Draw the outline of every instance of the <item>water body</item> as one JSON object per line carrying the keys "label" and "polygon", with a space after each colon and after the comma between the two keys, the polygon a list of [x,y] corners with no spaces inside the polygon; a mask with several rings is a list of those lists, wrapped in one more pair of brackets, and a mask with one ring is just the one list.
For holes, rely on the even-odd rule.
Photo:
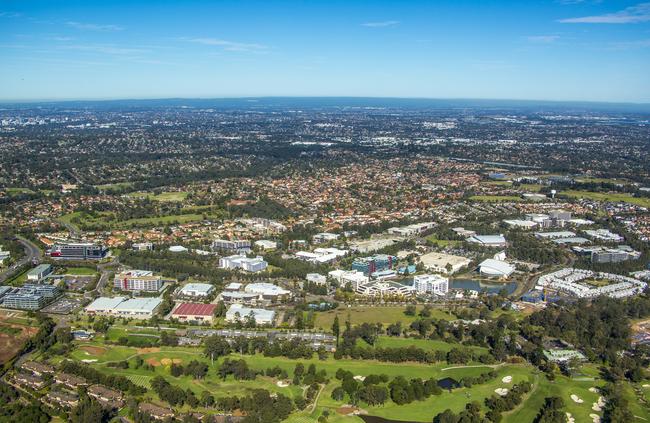
{"label": "water body", "polygon": [[450,280],[450,289],[463,290],[471,290],[493,294],[497,294],[503,289],[505,289],[509,295],[513,293],[517,287],[516,282],[492,284],[474,280],[462,279]]}
{"label": "water body", "polygon": [[445,390],[451,390],[460,387],[460,386],[459,382],[452,378],[448,377],[438,380],[437,385],[441,388]]}

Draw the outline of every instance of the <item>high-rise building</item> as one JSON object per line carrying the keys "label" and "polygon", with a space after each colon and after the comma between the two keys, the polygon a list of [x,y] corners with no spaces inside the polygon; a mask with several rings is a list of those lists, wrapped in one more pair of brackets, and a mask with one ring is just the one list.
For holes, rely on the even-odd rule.
{"label": "high-rise building", "polygon": [[352,270],[360,271],[367,276],[372,275],[373,273],[392,269],[397,262],[397,260],[395,256],[380,254],[378,255],[355,259],[352,265]]}
{"label": "high-rise building", "polygon": [[424,275],[418,275],[414,277],[414,287],[417,293],[427,294],[444,295],[448,292],[449,288],[449,279],[438,275],[432,275],[426,274]]}
{"label": "high-rise building", "polygon": [[160,290],[164,284],[161,276],[154,276],[153,272],[144,270],[130,270],[115,275],[114,280],[114,287],[124,291],[150,291],[155,292]]}

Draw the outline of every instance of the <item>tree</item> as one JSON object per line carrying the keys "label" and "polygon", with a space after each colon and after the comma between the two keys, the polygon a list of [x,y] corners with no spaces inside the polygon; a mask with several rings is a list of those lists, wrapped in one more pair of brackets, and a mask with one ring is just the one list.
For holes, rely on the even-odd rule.
{"label": "tree", "polygon": [[336,346],[338,349],[339,345],[340,327],[339,318],[337,314],[334,319],[334,321],[332,325],[332,332],[336,338]]}
{"label": "tree", "polygon": [[101,405],[94,401],[92,401],[87,396],[83,396],[76,407],[74,407],[70,413],[70,421],[73,423],[102,422],[108,421],[108,415],[101,406]]}

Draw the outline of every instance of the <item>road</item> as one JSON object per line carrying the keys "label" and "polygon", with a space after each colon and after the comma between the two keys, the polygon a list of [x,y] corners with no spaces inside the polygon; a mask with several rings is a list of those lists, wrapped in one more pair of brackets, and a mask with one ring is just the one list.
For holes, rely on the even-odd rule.
{"label": "road", "polygon": [[14,273],[23,266],[27,264],[34,263],[40,263],[42,259],[42,253],[38,246],[33,243],[25,238],[18,236],[17,237],[18,242],[22,244],[25,250],[25,256],[20,260],[10,267],[1,272],[0,273],[0,283],[2,283],[6,280],[13,276]]}
{"label": "road", "polygon": [[86,292],[83,297],[90,298],[94,298],[98,293],[100,296],[104,288],[109,281],[109,276],[111,272],[111,268],[118,265],[119,261],[117,257],[113,257],[113,259],[109,262],[97,265],[97,269],[101,272],[100,278],[95,288],[91,291]]}

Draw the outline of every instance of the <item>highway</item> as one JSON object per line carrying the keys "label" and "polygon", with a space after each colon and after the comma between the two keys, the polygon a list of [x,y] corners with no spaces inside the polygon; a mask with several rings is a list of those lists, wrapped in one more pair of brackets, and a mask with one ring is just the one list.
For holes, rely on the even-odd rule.
{"label": "highway", "polygon": [[25,256],[10,267],[0,272],[0,283],[2,283],[14,275],[15,272],[23,266],[27,264],[36,263],[40,263],[42,259],[42,253],[38,246],[33,243],[25,238],[18,236],[17,237],[18,242],[22,244],[25,250]]}

